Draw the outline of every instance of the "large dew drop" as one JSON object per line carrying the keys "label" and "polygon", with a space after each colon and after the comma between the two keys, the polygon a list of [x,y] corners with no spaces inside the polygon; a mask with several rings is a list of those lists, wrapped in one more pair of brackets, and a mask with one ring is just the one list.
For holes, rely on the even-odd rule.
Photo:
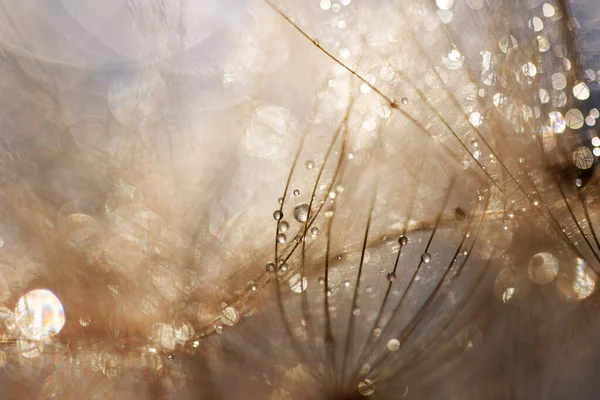
{"label": "large dew drop", "polygon": [[63,307],[60,301],[51,291],[43,289],[37,289],[29,292],[20,298],[15,309],[16,322],[23,336],[30,340],[34,340],[39,341],[47,339],[52,336],[58,334],[65,324],[65,315]]}
{"label": "large dew drop", "polygon": [[306,204],[302,204],[295,207],[294,211],[294,215],[295,219],[299,222],[306,222],[308,218],[309,210],[309,206]]}

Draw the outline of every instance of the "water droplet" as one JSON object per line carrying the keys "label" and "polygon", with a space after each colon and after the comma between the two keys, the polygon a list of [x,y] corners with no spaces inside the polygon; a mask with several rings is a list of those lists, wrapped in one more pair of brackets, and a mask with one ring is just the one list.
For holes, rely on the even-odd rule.
{"label": "water droplet", "polygon": [[398,240],[398,241],[401,246],[405,246],[408,242],[408,238],[406,236],[402,235],[401,235]]}
{"label": "water droplet", "polygon": [[593,165],[594,161],[593,155],[590,149],[584,146],[581,146],[572,152],[573,161],[576,167],[583,170],[588,169]]}
{"label": "water droplet", "polygon": [[554,6],[548,3],[544,3],[542,7],[542,12],[545,18],[550,18],[554,16],[556,11],[555,10]]}
{"label": "water droplet", "polygon": [[43,340],[59,333],[65,323],[65,315],[63,307],[60,301],[51,291],[43,289],[37,289],[29,292],[20,298],[15,309],[16,322],[21,332],[27,339],[34,340]]}
{"label": "water droplet", "polygon": [[257,286],[255,282],[250,282],[250,290],[254,292],[257,291]]}
{"label": "water droplet", "polygon": [[513,297],[515,294],[515,288],[511,287],[507,288],[506,288],[502,294],[502,300],[504,303],[508,303]]}
{"label": "water droplet", "polygon": [[220,318],[222,323],[229,326],[233,326],[238,323],[239,319],[239,315],[237,311],[234,307],[229,306],[224,309],[221,314],[221,318]]}
{"label": "water droplet", "polygon": [[483,116],[478,112],[474,112],[470,114],[469,119],[470,122],[472,126],[477,127],[481,126],[483,122]]}
{"label": "water droplet", "polygon": [[431,260],[431,255],[428,253],[423,253],[421,257],[421,261],[424,263],[429,263]]}
{"label": "water droplet", "polygon": [[345,288],[346,287],[349,287],[350,285],[350,283],[347,279],[344,283]]}
{"label": "water droplet", "polygon": [[192,347],[197,348],[199,347],[200,343],[200,341],[198,340],[194,340],[192,343]]}
{"label": "water droplet", "polygon": [[285,234],[281,233],[277,235],[277,242],[281,244],[285,243],[287,240],[287,238]]}
{"label": "water droplet", "polygon": [[436,0],[436,4],[439,9],[444,10],[449,10],[454,4],[454,0]]}
{"label": "water droplet", "polygon": [[318,283],[322,285],[323,283],[324,285],[325,279],[323,277],[319,277],[318,279]]}
{"label": "water droplet", "polygon": [[354,316],[359,316],[361,314],[361,310],[358,308],[354,308],[352,312]]}
{"label": "water droplet", "polygon": [[90,325],[90,321],[91,322],[89,317],[81,317],[79,320],[80,325],[83,327],[88,327]]}
{"label": "water droplet", "polygon": [[379,328],[375,328],[372,333],[374,337],[380,337],[382,333],[382,330]]}
{"label": "water droplet", "polygon": [[308,162],[307,160],[305,165],[308,170],[312,170],[314,167],[314,162],[310,160]]}
{"label": "water droplet", "polygon": [[544,253],[539,253],[533,256],[529,263],[528,270],[528,274],[531,281],[539,285],[546,285],[553,282],[558,275],[559,267],[557,259],[552,254],[543,252]]}
{"label": "water droplet", "polygon": [[294,217],[297,221],[302,222],[306,222],[308,218],[309,210],[309,206],[306,204],[302,204],[297,206],[296,206],[294,210]]}
{"label": "water droplet", "polygon": [[171,353],[167,355],[167,359],[170,361],[173,361],[175,358],[174,354]]}
{"label": "water droplet", "polygon": [[280,221],[283,217],[283,212],[279,210],[276,210],[273,214],[273,218],[278,221]]}
{"label": "water droplet", "polygon": [[266,264],[266,270],[267,272],[271,272],[275,271],[275,264],[271,262],[270,262]]}
{"label": "water droplet", "polygon": [[536,38],[538,46],[538,50],[541,52],[546,52],[550,49],[551,45],[550,40],[544,35],[540,35]]}
{"label": "water droplet", "polygon": [[298,189],[294,189],[293,191],[293,195],[295,196],[299,196],[300,194],[300,190]]}
{"label": "water droplet", "polygon": [[375,390],[374,391],[375,387],[374,382],[370,379],[365,379],[359,383],[358,386],[358,390],[361,395],[365,396],[369,396],[373,394]]}
{"label": "water droplet", "polygon": [[294,274],[289,280],[289,285],[292,291],[296,293],[301,293],[306,290],[308,282],[306,277],[302,277],[302,275],[298,274]]}
{"label": "water droplet", "polygon": [[286,221],[281,221],[279,224],[279,229],[280,233],[284,233],[288,231],[289,227],[289,223]]}
{"label": "water droplet", "polygon": [[396,280],[396,274],[393,272],[391,272],[387,274],[387,277],[388,281],[393,282]]}
{"label": "water droplet", "polygon": [[318,235],[319,231],[318,227],[312,227],[311,230],[312,235],[316,235],[314,236]]}
{"label": "water droplet", "polygon": [[572,91],[574,96],[579,100],[587,100],[590,96],[590,90],[586,83],[582,82],[577,82],[573,87]]}
{"label": "water droplet", "polygon": [[576,187],[580,188],[583,186],[583,182],[582,179],[578,178],[575,181],[575,183]]}
{"label": "water droplet", "polygon": [[396,339],[392,339],[388,341],[387,346],[389,351],[394,352],[398,351],[400,348],[400,344],[399,340]]}
{"label": "water droplet", "polygon": [[407,97],[402,97],[401,100],[401,104],[406,105],[407,105],[409,101]]}

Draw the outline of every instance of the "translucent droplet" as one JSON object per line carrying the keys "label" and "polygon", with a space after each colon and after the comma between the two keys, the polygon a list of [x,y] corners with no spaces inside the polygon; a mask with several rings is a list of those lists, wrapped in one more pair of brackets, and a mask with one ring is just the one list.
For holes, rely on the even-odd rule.
{"label": "translucent droplet", "polygon": [[294,218],[299,222],[306,222],[308,218],[309,208],[310,207],[306,204],[303,204],[296,206],[294,210]]}
{"label": "translucent droplet", "polygon": [[221,317],[220,319],[222,323],[228,326],[233,326],[237,324],[239,320],[239,315],[237,311],[234,307],[229,306],[224,309],[221,313]]}
{"label": "translucent droplet", "polygon": [[578,109],[574,108],[569,110],[565,113],[565,122],[568,127],[572,129],[579,129],[583,126],[584,122],[584,118],[582,112]]}
{"label": "translucent droplet", "polygon": [[405,246],[408,242],[408,238],[406,236],[402,235],[401,235],[398,240],[398,241],[401,246]]}
{"label": "translucent droplet", "polygon": [[573,161],[576,167],[583,170],[591,168],[593,164],[594,160],[593,155],[590,149],[584,146],[581,146],[572,152]]}
{"label": "translucent droplet", "polygon": [[454,0],[436,0],[436,4],[439,9],[444,10],[449,10],[454,4]]}
{"label": "translucent droplet", "polygon": [[274,263],[270,262],[268,263],[267,263],[265,267],[267,272],[274,272],[276,267]]}
{"label": "translucent droplet", "polygon": [[565,76],[563,73],[557,72],[552,75],[551,80],[553,89],[558,90],[564,90],[567,85],[567,81]]}
{"label": "translucent droplet", "polygon": [[543,21],[538,17],[534,17],[529,20],[529,28],[535,32],[540,32],[544,27]]}
{"label": "translucent droplet", "polygon": [[294,189],[293,194],[295,196],[299,196],[300,194],[300,190],[298,189]]}
{"label": "translucent droplet", "polygon": [[548,91],[542,88],[540,89],[539,90],[539,95],[540,103],[542,104],[546,104],[549,102],[550,98]]}
{"label": "translucent droplet", "polygon": [[306,168],[310,170],[314,168],[314,162],[310,160],[305,162],[307,163],[305,164]]}
{"label": "translucent droplet", "polygon": [[281,233],[277,235],[277,242],[281,244],[286,243],[287,239],[286,235],[282,233]]}
{"label": "translucent droplet", "polygon": [[440,8],[437,12],[437,15],[440,21],[441,21],[445,24],[447,24],[451,22],[453,18],[453,14],[452,11],[448,10],[442,10]]}
{"label": "translucent droplet", "polygon": [[288,231],[289,229],[289,223],[286,221],[281,221],[279,224],[279,229],[280,233],[284,233]]}
{"label": "translucent droplet", "polygon": [[502,294],[502,300],[504,303],[508,303],[513,297],[515,294],[515,288],[509,287],[504,290]]}
{"label": "translucent droplet", "polygon": [[409,101],[407,97],[402,97],[401,100],[401,104],[406,105],[407,105]]}
{"label": "translucent droplet", "polygon": [[431,255],[428,253],[423,253],[421,257],[421,261],[424,263],[429,263],[431,260]]}
{"label": "translucent droplet", "polygon": [[538,253],[532,257],[529,263],[528,270],[528,274],[531,281],[539,285],[545,285],[554,281],[558,274],[559,268],[557,259],[551,253]]}
{"label": "translucent droplet", "polygon": [[315,236],[318,235],[319,231],[318,227],[312,227],[311,230],[311,234]]}
{"label": "translucent droplet", "polygon": [[365,396],[369,396],[373,394],[375,390],[375,386],[373,381],[370,379],[365,379],[359,383],[358,386],[358,390],[361,395]]}
{"label": "translucent droplet", "polygon": [[448,54],[442,57],[442,60],[446,68],[451,70],[455,70],[462,67],[464,61],[464,57],[456,48],[451,50]]}
{"label": "translucent droplet", "polygon": [[542,13],[544,17],[549,18],[553,17],[555,14],[555,10],[554,6],[548,3],[544,3],[542,7]]}
{"label": "translucent droplet", "polygon": [[393,272],[391,272],[387,274],[387,277],[388,281],[393,282],[396,280],[396,274]]}
{"label": "translucent droplet", "polygon": [[483,116],[478,112],[474,112],[470,114],[469,120],[472,125],[472,126],[477,127],[481,126],[483,122]]}
{"label": "translucent droplet", "polygon": [[350,285],[350,283],[347,279],[345,282],[344,280],[344,285],[345,287],[349,287]]}
{"label": "translucent droplet", "polygon": [[572,91],[574,96],[579,100],[587,100],[590,96],[590,90],[587,84],[583,82],[577,82],[573,87]]}
{"label": "translucent droplet", "polygon": [[499,41],[499,46],[500,50],[504,53],[506,53],[510,50],[517,47],[518,43],[515,37],[511,35],[510,36],[506,36],[502,37]]}
{"label": "translucent droplet", "polygon": [[83,327],[88,327],[90,325],[90,321],[91,322],[89,317],[81,317],[79,320],[80,325]]}
{"label": "translucent droplet", "polygon": [[595,126],[596,122],[596,119],[591,116],[587,116],[585,119],[586,126],[587,125],[591,127],[591,126]]}
{"label": "translucent droplet", "polygon": [[278,221],[282,219],[283,217],[283,212],[279,210],[276,210],[273,214],[273,218]]}
{"label": "translucent droplet", "polygon": [[292,291],[296,293],[301,293],[305,290],[306,290],[308,282],[306,277],[303,277],[303,276],[299,274],[294,274],[289,280],[289,285]]}
{"label": "translucent droplet", "polygon": [[399,350],[400,348],[400,341],[396,339],[392,339],[388,341],[387,346],[388,350],[392,352],[395,352]]}
{"label": "translucent droplet", "polygon": [[551,127],[553,132],[557,134],[563,133],[564,132],[566,128],[566,124],[563,116],[560,112],[556,111],[554,111],[549,113],[549,117],[550,127]]}
{"label": "translucent droplet", "polygon": [[559,274],[556,285],[559,292],[568,300],[580,301],[590,296],[595,290],[596,283],[598,278],[596,274],[583,259],[577,258],[573,269],[569,270],[567,269]]}
{"label": "translucent droplet", "polygon": [[372,333],[374,337],[380,337],[382,333],[382,330],[379,328],[375,328]]}
{"label": "translucent droplet", "polygon": [[550,40],[544,35],[540,35],[535,39],[537,40],[538,50],[541,52],[546,52],[550,49],[551,45]]}
{"label": "translucent droplet", "polygon": [[332,7],[330,6],[332,5],[330,0],[321,0],[320,3],[320,8],[323,10],[328,10]]}
{"label": "translucent droplet", "polygon": [[54,335],[58,334],[65,324],[65,315],[63,307],[60,301],[51,291],[43,289],[40,289],[31,291],[18,300],[15,310],[16,322],[21,332],[27,339],[34,340],[44,340]]}

